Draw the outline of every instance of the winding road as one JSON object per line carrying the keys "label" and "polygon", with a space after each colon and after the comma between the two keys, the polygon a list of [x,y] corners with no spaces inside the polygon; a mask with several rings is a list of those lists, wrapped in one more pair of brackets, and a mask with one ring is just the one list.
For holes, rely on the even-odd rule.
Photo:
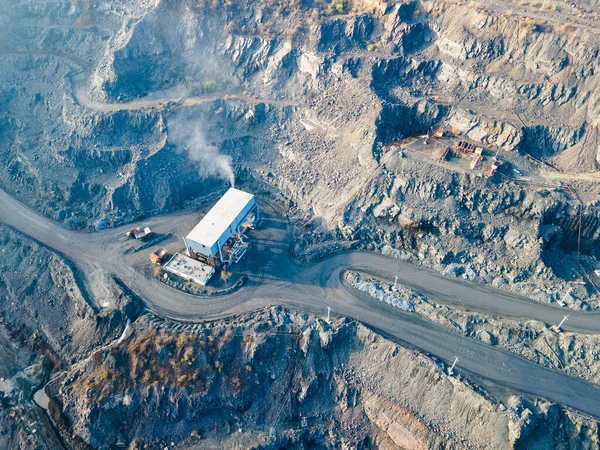
{"label": "winding road", "polygon": [[[486,345],[475,339],[461,336],[419,317],[378,302],[367,295],[345,286],[342,282],[343,272],[348,269],[360,270],[391,280],[397,275],[400,283],[416,289],[440,303],[459,306],[467,310],[554,323],[562,319],[563,309],[535,302],[517,295],[461,280],[445,278],[431,270],[373,253],[356,251],[339,254],[312,266],[300,266],[289,259],[287,250],[289,238],[287,221],[265,206],[263,210],[263,225],[252,237],[252,247],[246,264],[248,281],[244,288],[232,294],[216,297],[200,297],[186,294],[144,275],[148,254],[153,248],[137,253],[126,252],[132,242],[122,241],[126,226],[93,234],[68,230],[23,205],[4,192],[0,190],[0,221],[68,258],[81,273],[90,301],[97,306],[111,303],[108,277],[113,274],[138,295],[155,314],[183,321],[195,321],[223,318],[277,304],[308,313],[323,315],[328,305],[336,315],[354,317],[389,338],[425,351],[450,363],[459,356],[458,370],[496,395],[503,396],[509,393],[518,393],[531,397],[541,397],[600,418],[600,388],[577,378],[543,367],[502,349]],[[200,218],[200,210],[185,210],[152,218],[148,222],[156,233],[171,233],[172,237],[159,244],[173,252],[183,247],[180,239]],[[594,313],[572,312],[564,329],[586,333],[600,333],[600,316]]]}

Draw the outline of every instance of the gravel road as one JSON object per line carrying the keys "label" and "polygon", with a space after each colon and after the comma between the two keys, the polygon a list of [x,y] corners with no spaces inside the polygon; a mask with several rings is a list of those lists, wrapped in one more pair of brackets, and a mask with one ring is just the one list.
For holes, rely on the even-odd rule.
{"label": "gravel road", "polygon": [[[397,275],[400,282],[421,292],[438,302],[484,313],[556,323],[562,318],[564,310],[482,285],[443,277],[436,272],[374,253],[356,251],[339,254],[312,266],[300,266],[289,259],[287,249],[288,232],[287,221],[265,207],[263,225],[253,238],[247,264],[249,281],[243,289],[230,295],[214,297],[198,297],[183,293],[155,280],[144,276],[141,270],[149,252],[125,253],[132,241],[122,241],[127,226],[95,233],[77,232],[65,229],[18,202],[5,192],[0,190],[0,221],[46,245],[71,261],[81,272],[92,302],[97,306],[110,300],[107,287],[108,276],[114,274],[139,296],[154,313],[179,320],[194,321],[223,318],[269,305],[280,304],[296,310],[323,316],[328,305],[334,314],[355,318],[389,338],[420,349],[450,363],[459,356],[457,370],[495,394],[518,393],[532,397],[542,397],[600,418],[600,388],[574,377],[540,366],[514,354],[453,333],[412,313],[404,312],[379,302],[362,293],[345,286],[342,282],[343,271],[347,269],[359,270],[391,280]],[[187,210],[147,220],[156,233],[172,233],[174,237],[162,242],[170,251],[178,251],[182,245],[180,239],[200,218],[200,210]],[[600,316],[594,313],[572,312],[564,329],[590,333],[600,333]]]}

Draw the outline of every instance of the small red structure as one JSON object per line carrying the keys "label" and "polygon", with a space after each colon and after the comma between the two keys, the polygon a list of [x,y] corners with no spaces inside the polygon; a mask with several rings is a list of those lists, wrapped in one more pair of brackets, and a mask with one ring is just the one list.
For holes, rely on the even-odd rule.
{"label": "small red structure", "polygon": [[490,175],[491,175],[495,174],[497,170],[502,163],[502,161],[495,157],[491,166],[490,167]]}
{"label": "small red structure", "polygon": [[151,229],[149,227],[145,227],[144,229],[138,226],[127,232],[126,235],[128,237],[134,237],[135,239],[142,240],[147,237],[151,235],[152,233]]}
{"label": "small red structure", "polygon": [[465,141],[459,141],[459,143],[453,148],[458,151],[464,153],[475,153],[477,148],[474,144],[469,143]]}

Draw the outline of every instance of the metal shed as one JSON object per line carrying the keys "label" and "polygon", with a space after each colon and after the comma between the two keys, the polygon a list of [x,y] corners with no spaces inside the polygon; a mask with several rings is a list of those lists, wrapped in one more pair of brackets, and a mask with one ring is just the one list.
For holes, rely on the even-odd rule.
{"label": "metal shed", "polygon": [[223,246],[234,232],[239,232],[239,228],[253,211],[258,221],[258,206],[255,201],[254,195],[231,187],[204,217],[184,239],[187,250],[191,257],[196,253],[212,258],[218,255],[223,259],[222,252]]}

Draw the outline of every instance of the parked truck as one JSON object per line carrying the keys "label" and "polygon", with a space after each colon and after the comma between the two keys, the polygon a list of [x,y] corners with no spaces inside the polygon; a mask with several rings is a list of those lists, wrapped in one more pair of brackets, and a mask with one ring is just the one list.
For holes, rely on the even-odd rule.
{"label": "parked truck", "polygon": [[138,226],[127,232],[126,235],[128,237],[133,237],[138,240],[143,240],[148,237],[152,234],[150,227],[146,227],[142,229],[142,228]]}
{"label": "parked truck", "polygon": [[150,254],[150,260],[154,265],[160,264],[167,254],[167,250],[165,248],[161,248],[155,252]]}

